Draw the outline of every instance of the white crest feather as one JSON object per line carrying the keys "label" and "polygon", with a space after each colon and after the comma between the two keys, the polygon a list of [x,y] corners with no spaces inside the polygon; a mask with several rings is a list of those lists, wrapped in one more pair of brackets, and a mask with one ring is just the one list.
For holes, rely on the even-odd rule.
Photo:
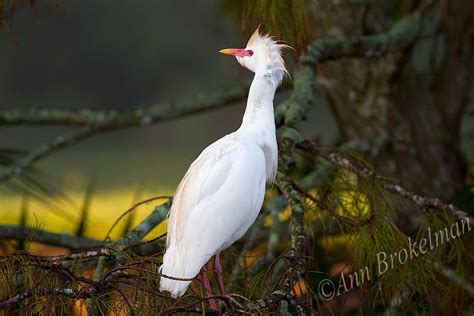
{"label": "white crest feather", "polygon": [[291,48],[290,46],[282,43],[280,43],[268,34],[262,36],[259,32],[259,26],[257,28],[250,38],[247,44],[247,47],[253,47],[262,46],[264,47],[269,61],[267,67],[265,76],[269,77],[274,85],[279,85],[281,82],[285,73],[289,75],[285,65],[284,59],[282,57],[282,49]]}

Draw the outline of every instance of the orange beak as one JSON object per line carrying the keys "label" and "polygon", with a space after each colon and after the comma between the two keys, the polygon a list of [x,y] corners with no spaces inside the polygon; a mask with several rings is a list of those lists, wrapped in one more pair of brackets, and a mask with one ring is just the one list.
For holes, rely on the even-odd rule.
{"label": "orange beak", "polygon": [[230,48],[226,48],[228,49],[223,49],[218,52],[225,54],[241,57],[249,57],[253,55],[253,51],[252,50],[242,49]]}
{"label": "orange beak", "polygon": [[223,49],[219,51],[220,53],[228,55],[236,55],[236,49],[228,48],[224,49]]}

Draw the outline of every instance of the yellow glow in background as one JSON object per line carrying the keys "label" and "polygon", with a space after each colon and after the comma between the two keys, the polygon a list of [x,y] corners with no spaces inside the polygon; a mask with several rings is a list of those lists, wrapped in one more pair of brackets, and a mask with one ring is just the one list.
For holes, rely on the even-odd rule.
{"label": "yellow glow in background", "polygon": [[[124,187],[122,188],[104,190],[95,192],[91,199],[85,233],[85,236],[96,239],[103,239],[114,221],[131,206],[137,203],[136,198],[136,187]],[[73,210],[61,205],[68,212],[66,214],[33,198],[28,198],[28,206],[27,225],[35,227],[39,227],[52,232],[73,233],[77,230],[80,220],[81,213],[80,209]],[[4,193],[1,196],[2,210],[10,210],[7,212],[0,212],[0,224],[18,224],[20,221],[22,200],[21,195]],[[152,212],[155,207],[165,202],[167,200],[157,200],[137,207],[134,211],[132,228]],[[150,192],[146,191],[142,192],[140,200],[144,200],[151,197],[165,195],[172,195],[173,189],[164,189],[154,192]],[[84,191],[70,191],[66,194],[79,206],[83,203],[84,195]],[[125,216],[117,226],[116,226],[111,235],[113,239],[118,238],[123,231],[127,218]],[[147,236],[149,238],[163,234],[166,230],[166,224],[164,221]]]}

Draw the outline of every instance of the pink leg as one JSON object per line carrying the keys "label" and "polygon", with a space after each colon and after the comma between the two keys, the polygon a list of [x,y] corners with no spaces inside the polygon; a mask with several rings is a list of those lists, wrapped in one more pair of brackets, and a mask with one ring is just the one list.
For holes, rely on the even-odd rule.
{"label": "pink leg", "polygon": [[222,272],[222,270],[219,257],[219,252],[215,257],[213,268],[215,275],[217,279],[219,290],[221,295],[224,296],[226,295],[223,279]]}
{"label": "pink leg", "polygon": [[[208,280],[207,273],[204,271],[202,272],[203,276],[203,282],[206,293],[206,296],[211,297],[209,296],[213,296],[212,289],[210,285],[209,278]],[[217,305],[214,299],[209,299],[209,305],[211,310],[217,310]]]}

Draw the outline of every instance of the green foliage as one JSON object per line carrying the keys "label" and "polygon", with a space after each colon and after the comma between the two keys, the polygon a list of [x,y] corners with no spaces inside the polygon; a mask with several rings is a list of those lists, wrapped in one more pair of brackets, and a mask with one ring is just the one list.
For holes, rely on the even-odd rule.
{"label": "green foliage", "polygon": [[249,284],[245,290],[245,294],[248,298],[252,299],[256,299],[260,298],[267,287],[268,286],[267,279],[267,271],[264,270],[259,272],[255,275],[249,280]]}
{"label": "green foliage", "polygon": [[[467,258],[473,259],[465,245],[467,236],[446,241],[425,254],[411,255],[409,245],[419,244],[420,240],[427,237],[428,228],[433,233],[455,224],[456,220],[443,211],[435,210],[428,213],[414,230],[417,233],[402,231],[397,224],[398,207],[408,207],[421,213],[417,206],[403,203],[398,196],[386,192],[376,179],[366,179],[346,170],[328,166],[325,160],[315,158],[303,154],[298,164],[304,177],[301,182],[308,192],[305,202],[305,227],[308,234],[315,241],[316,249],[319,245],[324,247],[324,255],[320,255],[318,250],[311,251],[317,258],[308,261],[308,271],[324,267],[323,271],[331,270],[331,263],[345,262],[347,271],[343,272],[347,280],[356,273],[360,275],[366,266],[371,279],[363,284],[348,290],[360,293],[369,298],[364,300],[365,304],[387,304],[398,299],[412,301],[413,311],[422,314],[431,312],[433,292],[458,299],[466,298],[466,294],[461,294],[460,285],[452,281],[448,287],[440,278],[438,269],[432,262],[441,262],[455,268],[453,273],[459,276],[466,276],[465,263]],[[356,165],[371,170],[370,165],[359,155],[348,149],[338,153]],[[310,277],[314,281],[309,283],[315,299],[319,299],[316,286],[321,279],[317,277]],[[334,283],[340,282],[340,274],[336,273]]]}
{"label": "green foliage", "polygon": [[261,25],[261,30],[268,32],[273,36],[283,40],[298,51],[306,45],[308,41],[306,29],[306,13],[311,1],[305,0],[294,0],[290,1],[270,0],[244,0],[242,1],[224,0],[219,5],[223,10],[235,16],[237,21],[240,21],[242,35],[246,40],[253,33],[257,26]]}

